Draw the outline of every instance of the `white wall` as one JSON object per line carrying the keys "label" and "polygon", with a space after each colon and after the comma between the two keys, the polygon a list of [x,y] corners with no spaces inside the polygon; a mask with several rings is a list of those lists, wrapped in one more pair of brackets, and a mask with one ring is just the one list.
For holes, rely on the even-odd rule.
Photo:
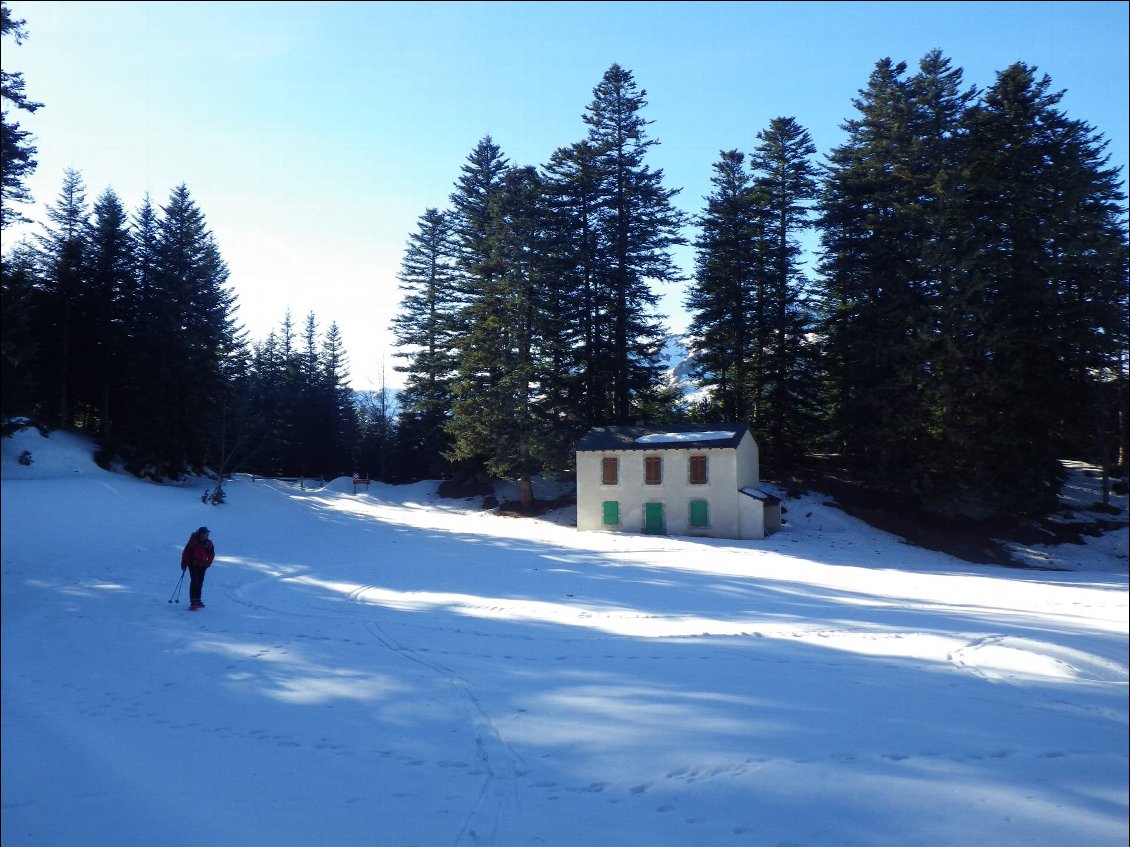
{"label": "white wall", "polygon": [[[759,480],[757,444],[748,432],[736,448],[689,449],[673,448],[651,451],[577,452],[577,525],[579,530],[599,530],[644,533],[644,502],[658,502],[664,505],[665,532],[670,535],[730,538],[763,538],[760,503],[738,492],[741,487],[757,485]],[[692,485],[689,481],[689,458],[693,455],[708,456],[708,484]],[[691,500],[707,500],[709,513],[709,526],[690,527],[689,504]],[[644,459],[649,456],[663,457],[662,484],[645,485]],[[602,485],[602,458],[615,455],[620,461],[619,485]],[[603,504],[607,499],[620,503],[620,525],[612,528],[603,524]],[[754,503],[757,508],[751,511],[743,501]]]}

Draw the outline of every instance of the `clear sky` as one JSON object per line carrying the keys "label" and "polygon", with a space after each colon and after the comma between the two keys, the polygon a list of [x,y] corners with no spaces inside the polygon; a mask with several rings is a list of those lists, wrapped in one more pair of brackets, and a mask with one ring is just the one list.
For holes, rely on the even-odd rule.
{"label": "clear sky", "polygon": [[[164,205],[172,188],[184,182],[204,213],[230,269],[241,321],[255,340],[278,328],[288,308],[300,327],[312,310],[322,329],[337,321],[350,357],[355,388],[400,384],[389,326],[398,301],[397,274],[406,240],[427,207],[445,208],[461,165],[478,140],[489,133],[514,165],[544,165],[553,150],[585,137],[581,116],[605,70],[614,62],[630,70],[647,94],[652,136],[661,142],[649,159],[681,193],[676,203],[691,215],[700,211],[720,149],[753,150],[757,135],[776,116],[793,116],[811,132],[821,160],[844,137],[840,127],[877,60],[888,56],[914,66],[927,51],[937,47],[980,89],[1015,60],[1034,65],[1067,93],[1060,107],[1095,126],[1109,139],[1112,164],[1126,169],[1128,157],[1128,2],[481,3],[247,3],[81,3],[10,0],[12,14],[26,20],[26,41],[3,40],[3,67],[25,74],[27,95],[45,107],[18,119],[37,136],[39,168],[28,184],[37,202],[24,212],[37,220],[59,192],[65,167],[83,172],[89,202],[111,186],[132,213],[146,194]],[[673,332],[686,328],[682,286],[666,285],[659,292]],[[677,255],[687,273],[694,265],[687,248]],[[14,226],[4,237],[6,248],[19,233]]]}

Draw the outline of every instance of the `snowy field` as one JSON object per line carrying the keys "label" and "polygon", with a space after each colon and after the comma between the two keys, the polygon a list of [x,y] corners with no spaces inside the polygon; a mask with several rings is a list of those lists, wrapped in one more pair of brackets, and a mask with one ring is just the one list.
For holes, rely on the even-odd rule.
{"label": "snowy field", "polygon": [[[1128,837],[1128,591],[1125,529],[1092,544],[1021,551],[1042,571],[978,566],[909,545],[860,523],[814,496],[786,502],[788,526],[763,543],[576,533],[567,509],[542,520],[497,517],[468,502],[439,499],[431,483],[354,492],[347,479],[316,490],[237,477],[221,507],[201,503],[205,480],[164,487],[98,469],[82,439],[30,431],[2,441],[2,845],[374,847],[685,847],[858,845],[862,847],[1125,847]],[[190,531],[206,523],[218,550],[199,613],[170,602]]]}

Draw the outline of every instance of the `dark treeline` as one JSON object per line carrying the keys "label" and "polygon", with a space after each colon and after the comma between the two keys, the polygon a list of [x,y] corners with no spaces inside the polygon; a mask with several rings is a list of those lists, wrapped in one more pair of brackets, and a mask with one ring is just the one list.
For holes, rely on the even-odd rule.
{"label": "dark treeline", "polygon": [[[454,180],[449,207],[425,209],[408,241],[399,277],[404,297],[393,323],[405,385],[394,412],[387,391],[358,398],[350,389],[344,342],[334,324],[322,333],[313,314],[297,329],[289,314],[266,340],[250,343],[240,328],[221,253],[185,185],[157,209],[147,200],[130,217],[109,188],[88,208],[81,176],[69,170],[40,235],[13,248],[3,262],[3,414],[97,433],[107,461],[118,458],[133,472],[174,478],[192,469],[325,478],[357,471],[388,482],[486,473],[520,481],[528,499],[532,474],[568,472],[574,440],[590,426],[635,422],[748,420],[762,445],[763,465],[780,472],[816,453],[835,453],[867,485],[940,512],[985,514],[1048,509],[1060,482],[1058,459],[1069,454],[1124,469],[1126,453],[1127,231],[1120,173],[1109,167],[1103,138],[1092,126],[1064,115],[1049,80],[1021,63],[1006,68],[984,92],[964,85],[961,72],[935,51],[911,74],[904,64],[881,60],[854,102],[845,140],[820,164],[809,132],[791,116],[773,119],[747,151],[721,150],[701,215],[687,221],[648,155],[657,142],[644,115],[646,95],[626,68],[609,67],[583,114],[583,139],[557,149],[543,166],[513,165],[489,135],[474,146]],[[665,384],[658,357],[665,333],[653,286],[685,282],[694,371],[708,398],[690,405]],[[694,279],[682,280],[671,254],[690,222],[696,224]],[[10,183],[5,152],[5,228],[27,168]],[[818,260],[806,266],[806,239]]]}
{"label": "dark treeline", "polygon": [[40,235],[20,243],[3,262],[4,333],[3,402],[5,419],[21,414],[45,425],[80,429],[99,436],[102,462],[120,461],[133,473],[174,480],[189,470],[209,468],[220,474],[238,470],[277,475],[320,476],[343,473],[355,460],[368,421],[354,406],[343,340],[335,324],[322,335],[312,314],[299,332],[287,314],[279,330],[260,343],[249,344],[235,320],[235,298],[227,286],[228,271],[202,214],[183,184],[172,191],[166,204],[156,209],[147,198],[131,219],[111,188],[89,207],[81,175],[70,169]]}
{"label": "dark treeline", "polygon": [[831,153],[820,197],[820,340],[827,379],[830,447],[850,457],[861,476],[878,487],[944,512],[1041,511],[1051,507],[1062,480],[1058,458],[1080,455],[1109,468],[1126,463],[1127,229],[1120,174],[1108,165],[1104,139],[1086,122],[1066,118],[1048,77],[1021,63],[1007,67],[984,92],[963,88],[962,73],[937,51],[928,54],[912,76],[901,62],[879,61],[855,103],[857,115],[844,124],[849,138]]}

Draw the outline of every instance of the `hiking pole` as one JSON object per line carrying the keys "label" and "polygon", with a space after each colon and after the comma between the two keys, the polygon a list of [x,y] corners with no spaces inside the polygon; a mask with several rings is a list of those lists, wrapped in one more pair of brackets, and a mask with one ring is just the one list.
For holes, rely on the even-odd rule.
{"label": "hiking pole", "polygon": [[185,571],[182,570],[181,576],[168,603],[172,603],[175,602],[179,604],[179,597],[184,577]]}

